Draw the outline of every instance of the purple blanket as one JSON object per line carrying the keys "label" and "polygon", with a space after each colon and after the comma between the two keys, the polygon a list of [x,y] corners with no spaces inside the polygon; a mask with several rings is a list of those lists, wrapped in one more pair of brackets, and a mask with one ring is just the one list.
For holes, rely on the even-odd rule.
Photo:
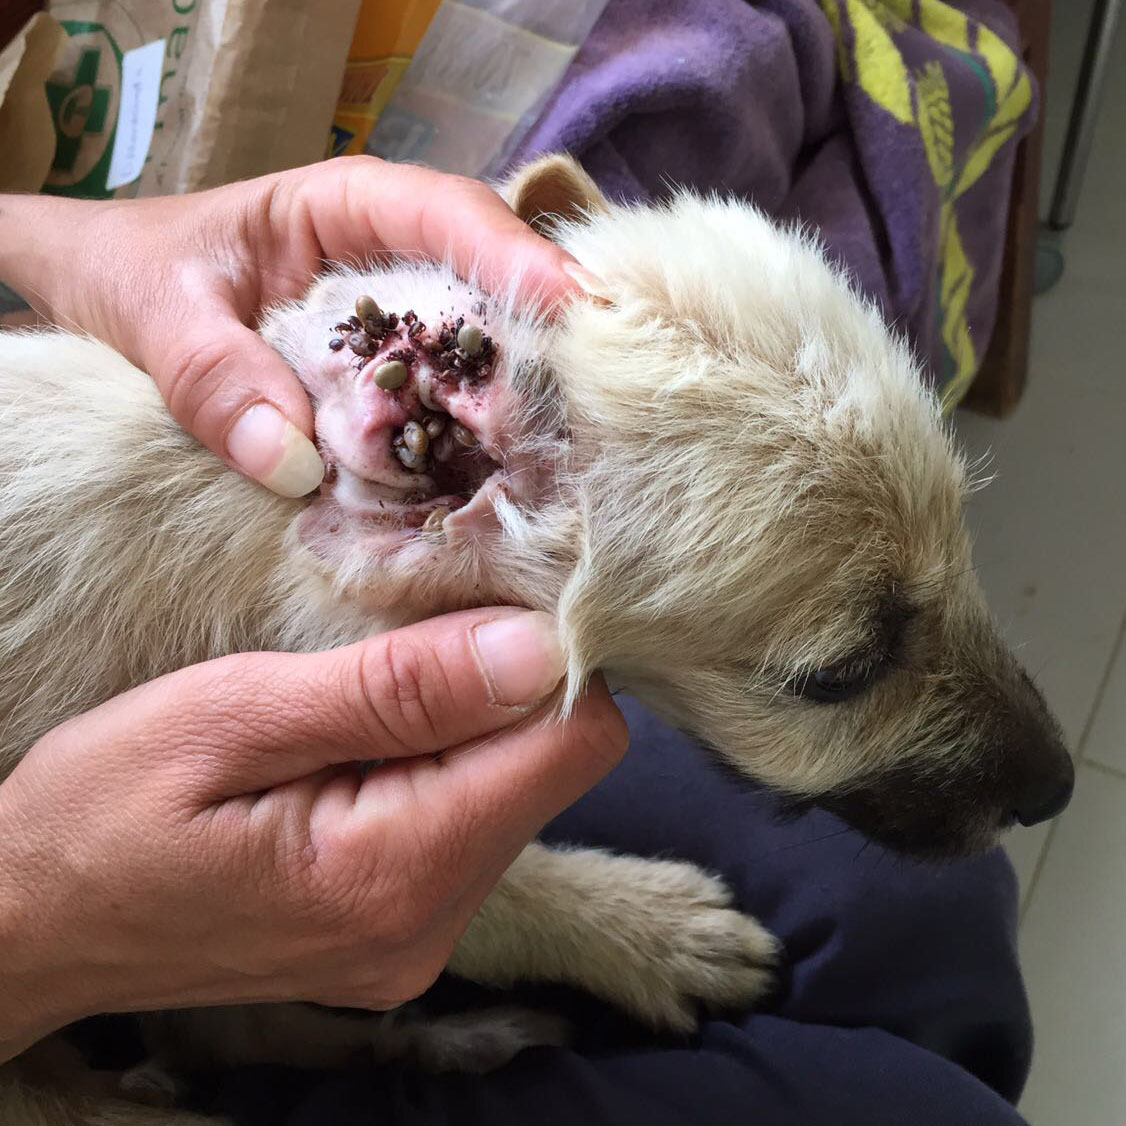
{"label": "purple blanket", "polygon": [[673,183],[749,196],[773,216],[810,223],[894,325],[906,332],[950,407],[963,395],[987,346],[994,316],[1014,151],[1035,116],[1035,89],[1011,45],[1017,39],[1009,11],[991,0],[966,0],[955,5],[926,0],[612,0],[512,162],[546,151],[567,150],[577,156],[609,195],[629,199],[659,196]]}

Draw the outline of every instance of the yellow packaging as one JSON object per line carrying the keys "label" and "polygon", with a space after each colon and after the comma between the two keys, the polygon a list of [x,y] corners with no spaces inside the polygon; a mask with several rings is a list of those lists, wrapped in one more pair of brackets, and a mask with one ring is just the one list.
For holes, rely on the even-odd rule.
{"label": "yellow packaging", "polygon": [[406,70],[441,0],[363,0],[349,54],[326,154],[330,156],[363,153],[370,132]]}

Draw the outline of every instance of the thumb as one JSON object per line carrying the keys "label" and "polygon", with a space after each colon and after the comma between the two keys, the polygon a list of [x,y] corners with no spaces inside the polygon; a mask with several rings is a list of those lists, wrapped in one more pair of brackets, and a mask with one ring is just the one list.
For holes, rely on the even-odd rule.
{"label": "thumb", "polygon": [[390,778],[409,772],[408,801],[415,807],[405,818],[421,836],[428,831],[448,842],[459,832],[464,857],[475,869],[488,870],[490,858],[508,857],[490,876],[494,881],[522,847],[552,819],[577,800],[620,760],[628,744],[628,729],[601,676],[596,673],[571,714],[561,721],[543,709],[507,730],[466,744],[439,758],[395,763],[366,779],[350,811],[353,828],[386,814]]}
{"label": "thumb", "polygon": [[119,769],[125,774],[151,760],[149,747],[161,747],[161,762],[181,776],[174,789],[198,809],[238,796],[265,791],[342,763],[426,756],[487,736],[520,720],[553,692],[563,673],[564,659],[550,615],[493,608],[453,614],[370,638],[353,645],[313,654],[273,653],[238,654],[181,670],[139,687],[60,727],[47,740],[54,752],[75,755],[92,745],[116,748]]}
{"label": "thumb", "polygon": [[324,465],[312,441],[312,412],[307,396],[293,372],[271,346],[224,307],[198,313],[194,320],[163,336],[163,341],[176,340],[175,354],[146,348],[143,360],[176,420],[203,444],[236,469],[282,496],[299,498],[317,488],[324,476]]}

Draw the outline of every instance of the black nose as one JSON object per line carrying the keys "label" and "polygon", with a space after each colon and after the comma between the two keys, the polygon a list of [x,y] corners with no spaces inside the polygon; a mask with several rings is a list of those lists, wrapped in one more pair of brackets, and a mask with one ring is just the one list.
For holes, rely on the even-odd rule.
{"label": "black nose", "polygon": [[1074,767],[1070,756],[1064,751],[1052,764],[1052,768],[1026,783],[1013,811],[1014,818],[1023,826],[1028,827],[1054,818],[1064,810],[1070,801],[1074,785]]}

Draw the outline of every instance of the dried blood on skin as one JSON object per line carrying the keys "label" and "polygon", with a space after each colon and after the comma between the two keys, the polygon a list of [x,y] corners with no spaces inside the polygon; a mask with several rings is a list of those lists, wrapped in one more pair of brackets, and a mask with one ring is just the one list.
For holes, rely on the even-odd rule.
{"label": "dried blood on skin", "polygon": [[457,334],[465,323],[465,318],[461,315],[454,321],[445,320],[437,330],[436,339],[427,347],[440,374],[476,382],[486,379],[492,374],[492,365],[495,355],[495,344],[491,337],[483,335],[481,347],[475,356],[471,356],[457,345]]}
{"label": "dried blood on skin", "polygon": [[[362,331],[363,339],[349,339],[353,333],[360,334],[354,316],[335,327],[348,343],[362,346],[354,351],[371,351],[370,357],[358,356],[355,365],[361,371],[371,362],[399,361],[408,367],[408,380],[399,388],[379,388],[378,399],[400,420],[390,434],[399,434],[398,444],[392,437],[390,454],[394,460],[403,460],[395,446],[402,445],[402,426],[411,420],[422,422],[432,408],[447,419],[451,416],[433,403],[422,403],[419,380],[426,368],[430,385],[440,387],[442,400],[454,399],[463,403],[469,418],[481,414],[487,407],[486,380],[492,375],[496,352],[495,342],[483,333],[478,351],[471,355],[457,344],[457,334],[467,322],[464,316],[446,318],[430,333],[413,308],[400,315],[381,312],[378,327],[373,316],[366,319]],[[447,444],[441,459],[432,457],[421,467],[434,484],[428,494],[408,495],[407,505],[427,506],[441,495],[450,507],[460,507],[472,496],[497,466],[480,445],[452,449]],[[484,301],[474,302],[473,313],[484,313]],[[416,516],[412,514],[400,526],[416,526]]]}

